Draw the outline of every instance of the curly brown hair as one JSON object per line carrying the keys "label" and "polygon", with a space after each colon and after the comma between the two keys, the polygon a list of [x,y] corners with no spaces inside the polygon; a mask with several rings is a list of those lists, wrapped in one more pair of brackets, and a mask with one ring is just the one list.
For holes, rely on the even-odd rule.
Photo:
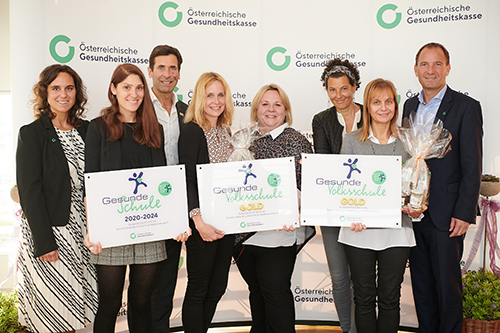
{"label": "curly brown hair", "polygon": [[35,119],[39,118],[46,113],[50,119],[54,119],[56,115],[50,108],[47,97],[47,88],[56,78],[61,73],[68,73],[74,80],[76,94],[75,99],[75,104],[68,113],[68,123],[76,128],[80,126],[82,117],[85,110],[85,105],[88,100],[86,89],[80,76],[70,67],[66,65],[55,64],[45,68],[40,74],[38,83],[33,86],[32,93],[32,97],[29,103],[32,105]]}
{"label": "curly brown hair", "polygon": [[[357,91],[361,83],[360,79],[360,75],[356,65],[352,64],[349,60],[343,60],[339,58],[336,58],[328,61],[320,79],[322,82],[324,87],[328,90],[328,82],[327,82],[330,77],[337,78],[344,76],[347,77],[351,86],[355,86]],[[328,74],[334,66],[341,66],[346,67],[348,71],[352,74],[352,77],[340,71],[329,75]]]}

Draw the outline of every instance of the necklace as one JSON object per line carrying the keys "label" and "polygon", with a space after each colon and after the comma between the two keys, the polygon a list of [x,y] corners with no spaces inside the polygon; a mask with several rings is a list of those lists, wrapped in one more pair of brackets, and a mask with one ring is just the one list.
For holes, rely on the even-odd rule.
{"label": "necklace", "polygon": [[[370,146],[372,150],[374,156],[375,155],[380,155],[375,152],[375,151],[373,142],[369,139],[370,142]],[[395,156],[396,145],[396,141],[395,141],[390,144],[393,144],[393,150],[391,155]]]}

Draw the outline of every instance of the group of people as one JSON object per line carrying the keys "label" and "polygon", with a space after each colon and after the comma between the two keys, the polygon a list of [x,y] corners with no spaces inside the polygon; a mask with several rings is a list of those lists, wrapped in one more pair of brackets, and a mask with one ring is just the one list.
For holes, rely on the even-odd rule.
{"label": "group of people", "polygon": [[[147,72],[153,83],[150,90],[141,69],[131,64],[121,64],[114,70],[108,90],[110,105],[102,110],[100,116],[89,122],[82,118],[88,96],[79,74],[66,65],[52,65],[43,70],[33,90],[33,106],[36,120],[20,129],[17,152],[17,181],[23,213],[19,263],[19,321],[32,332],[73,332],[94,321],[94,332],[113,332],[120,307],[127,268],[129,277],[127,318],[130,332],[168,332],[182,242],[186,243],[188,280],[182,308],[184,332],[207,332],[226,286],[232,258],[249,288],[253,332],[295,332],[295,306],[290,287],[297,253],[315,233],[314,228],[285,225],[280,230],[228,235],[204,221],[199,202],[196,164],[227,162],[232,151],[231,128],[234,108],[228,83],[221,75],[211,72],[202,74],[196,83],[189,106],[177,99],[174,90],[180,78],[182,56],[176,48],[160,44],[152,50]],[[419,332],[460,332],[462,323],[460,260],[462,255],[464,234],[475,218],[482,163],[482,114],[478,102],[449,88],[445,83],[450,67],[448,51],[439,43],[428,43],[416,55],[414,70],[422,87],[421,93],[405,102],[402,115],[433,113],[452,134],[451,150],[443,159],[432,159],[427,162],[432,174],[428,204],[418,211],[406,206],[402,208],[402,227],[398,229],[367,228],[358,222],[346,227],[321,227],[333,288],[333,298],[343,332],[397,332],[400,319],[400,288],[409,257]],[[184,164],[186,171],[188,211],[191,234],[182,233],[174,239],[106,248],[88,239],[83,173],[169,165]],[[397,135],[398,98],[394,84],[381,78],[367,83],[362,104],[354,103],[354,95],[361,83],[358,68],[347,60],[333,59],[328,62],[320,78],[333,107],[314,115],[312,124],[315,153],[327,154],[398,155],[405,161],[409,157]],[[301,154],[314,152],[309,141],[292,127],[291,103],[283,89],[275,84],[267,84],[257,92],[251,104],[250,118],[259,125],[249,149],[257,159],[294,156],[298,192],[301,186]]]}

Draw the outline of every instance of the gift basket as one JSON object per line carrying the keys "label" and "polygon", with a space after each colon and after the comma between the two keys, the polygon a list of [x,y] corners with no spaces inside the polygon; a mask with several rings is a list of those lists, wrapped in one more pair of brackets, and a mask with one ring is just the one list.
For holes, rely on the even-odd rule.
{"label": "gift basket", "polygon": [[244,128],[240,130],[233,135],[230,140],[233,146],[233,151],[229,157],[228,162],[238,161],[253,160],[254,156],[252,152],[248,149],[253,141],[257,138],[256,134],[258,130],[258,125],[254,124]]}
{"label": "gift basket", "polygon": [[402,194],[405,199],[404,204],[410,203],[413,209],[418,210],[427,202],[431,174],[425,160],[433,158],[443,158],[451,148],[450,144],[452,137],[448,130],[444,128],[441,120],[434,122],[434,114],[428,114],[415,116],[415,112],[412,112],[409,117],[404,119],[402,126],[397,129],[399,137],[404,145],[406,151],[410,154],[411,158],[404,163],[402,169]]}

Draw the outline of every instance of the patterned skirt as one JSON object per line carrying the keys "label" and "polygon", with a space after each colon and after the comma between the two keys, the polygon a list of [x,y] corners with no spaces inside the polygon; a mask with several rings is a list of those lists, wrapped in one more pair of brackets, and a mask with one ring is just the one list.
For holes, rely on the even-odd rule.
{"label": "patterned skirt", "polygon": [[33,332],[61,332],[82,329],[88,322],[93,322],[98,307],[97,278],[95,266],[89,263],[90,253],[83,241],[86,231],[82,190],[73,190],[70,217],[69,223],[65,226],[52,228],[58,248],[59,260],[53,263],[47,262],[34,257],[34,245],[29,226],[26,220],[22,218],[20,247],[18,258],[18,270],[19,322]]}

